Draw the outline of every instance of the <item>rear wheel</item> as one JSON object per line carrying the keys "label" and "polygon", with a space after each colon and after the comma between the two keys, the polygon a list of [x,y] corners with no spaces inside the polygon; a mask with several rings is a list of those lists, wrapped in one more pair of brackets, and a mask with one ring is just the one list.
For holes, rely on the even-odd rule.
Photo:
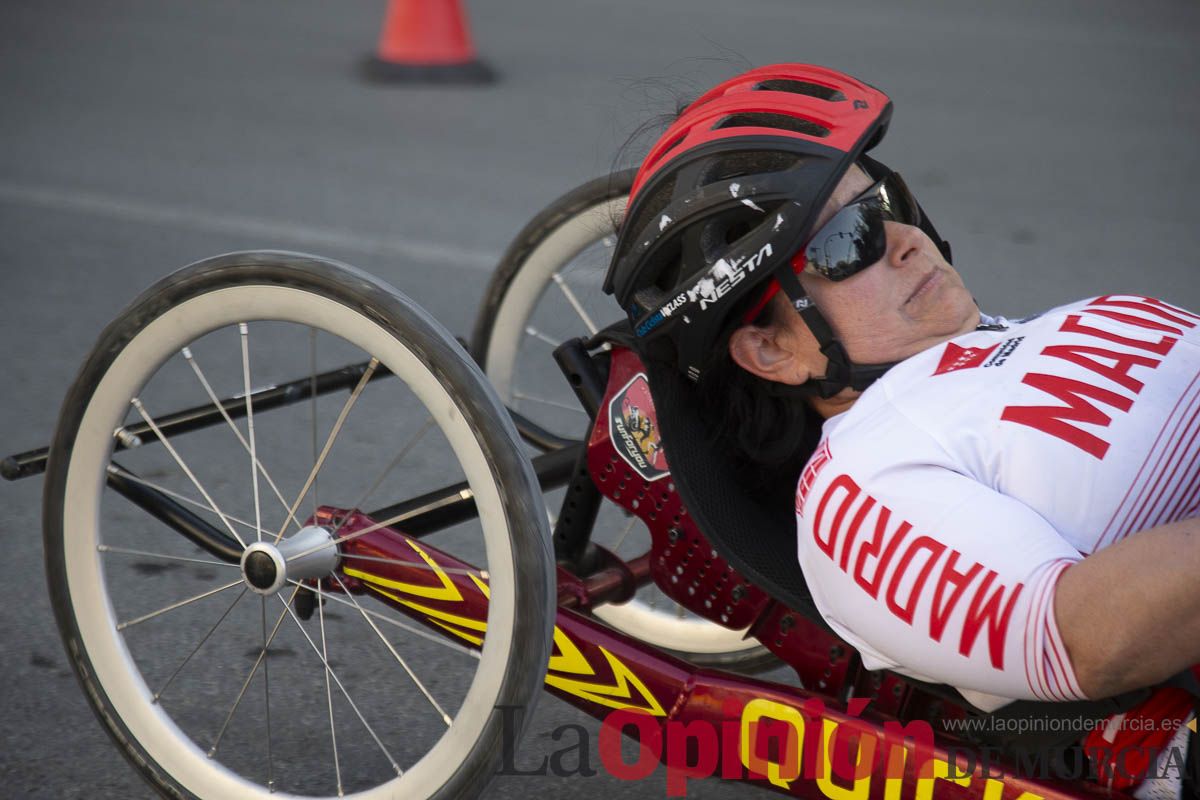
{"label": "rear wheel", "polygon": [[[554,610],[553,560],[535,476],[506,414],[482,375],[449,334],[408,299],[364,273],[330,262],[295,254],[249,253],[219,257],[181,270],[145,292],[106,329],[68,394],[52,448],[45,487],[45,548],[52,603],[71,663],[95,712],[124,754],[162,794],[203,798],[268,797],[276,793],[323,797],[462,797],[480,794],[496,770],[501,751],[502,708],[531,706],[538,697],[549,656]],[[161,492],[220,531],[239,553],[315,535],[336,542],[338,530],[309,526],[318,507],[371,508],[465,480],[475,497],[480,518],[430,535],[430,543],[485,571],[490,585],[487,635],[479,652],[454,644],[367,597],[323,589],[315,599],[293,579],[272,592],[246,568],[214,557],[107,488],[113,479]],[[359,364],[344,388],[265,414],[246,399],[258,390],[306,374],[291,392],[348,363]],[[167,409],[208,406],[232,397],[217,427],[171,435]],[[341,580],[328,563],[317,570],[324,586]]]}
{"label": "rear wheel", "polygon": [[[570,338],[590,335],[614,321],[620,313],[612,298],[604,294],[601,287],[615,246],[617,231],[635,175],[631,169],[588,181],[549,204],[518,235],[510,245],[490,281],[472,333],[471,349],[503,402],[558,435],[578,440],[587,434],[588,417],[550,359],[553,348]],[[625,604],[599,607],[594,614],[608,624],[647,643],[672,651],[696,663],[752,671],[778,665],[777,659],[754,639],[745,639],[745,631],[730,630],[692,614],[650,585]],[[641,522],[610,503],[603,504],[591,539],[629,561],[650,549],[649,534]],[[552,514],[561,506],[561,493],[550,493],[546,503]]]}

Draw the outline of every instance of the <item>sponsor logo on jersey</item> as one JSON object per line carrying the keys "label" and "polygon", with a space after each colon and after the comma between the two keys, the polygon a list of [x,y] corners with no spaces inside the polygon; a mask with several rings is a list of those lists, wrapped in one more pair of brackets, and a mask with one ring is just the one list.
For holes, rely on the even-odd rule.
{"label": "sponsor logo on jersey", "polygon": [[1020,345],[1025,338],[1022,336],[1007,339],[1001,343],[997,352],[982,365],[986,368],[1003,366],[1007,360]]}
{"label": "sponsor logo on jersey", "polygon": [[645,373],[639,373],[610,400],[608,412],[610,436],[619,455],[646,481],[656,481],[670,472],[662,446],[653,403]]}
{"label": "sponsor logo on jersey", "polygon": [[986,348],[965,348],[949,341],[933,376],[982,366],[984,362],[1000,345],[996,345]]}

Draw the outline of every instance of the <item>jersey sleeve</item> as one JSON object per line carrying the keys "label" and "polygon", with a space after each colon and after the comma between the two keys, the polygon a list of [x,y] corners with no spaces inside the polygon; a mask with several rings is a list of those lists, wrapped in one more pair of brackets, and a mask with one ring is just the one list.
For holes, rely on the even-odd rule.
{"label": "jersey sleeve", "polygon": [[911,442],[909,463],[882,466],[874,458],[840,454],[837,438],[825,441],[801,477],[796,502],[799,558],[816,605],[832,628],[859,650],[867,669],[891,669],[917,678],[1003,698],[1060,701],[1084,699],[1054,619],[1054,600],[1057,581],[1065,569],[1082,558],[1046,521],[1028,507],[942,464],[935,452],[919,453],[921,443]]}

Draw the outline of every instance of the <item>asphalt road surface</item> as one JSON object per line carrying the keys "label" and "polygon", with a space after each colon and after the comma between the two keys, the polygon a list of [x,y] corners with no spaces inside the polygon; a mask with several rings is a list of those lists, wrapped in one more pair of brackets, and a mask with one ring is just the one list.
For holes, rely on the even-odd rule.
{"label": "asphalt road surface", "polygon": [[[328,255],[373,272],[411,296],[455,334],[467,335],[487,277],[509,239],[542,206],[563,191],[620,163],[619,150],[641,121],[747,65],[799,59],[842,68],[889,91],[898,109],[880,157],[901,170],[954,248],[956,262],[984,308],[1014,316],[1091,294],[1135,291],[1200,309],[1200,229],[1195,220],[1200,171],[1200,10],[1193,2],[1094,0],[1018,2],[796,2],[772,0],[569,3],[534,0],[467,4],[479,52],[501,75],[487,87],[378,87],[359,81],[355,64],[375,44],[383,0],[169,3],[128,0],[45,3],[11,0],[0,5],[0,345],[3,356],[0,451],[10,453],[49,443],[63,395],[100,330],[138,292],[169,271],[206,256],[250,247],[298,250]],[[152,793],[104,735],[71,674],[52,620],[42,567],[40,478],[0,486],[0,534],[7,570],[2,586],[0,796],[18,798],[136,798]],[[591,778],[505,777],[494,785],[496,798],[569,793],[582,798],[657,797],[666,791],[662,771],[636,785],[601,774]],[[559,726],[580,722],[594,736],[597,725],[549,697],[541,703],[526,742],[527,766],[562,745],[551,737]],[[751,788],[704,780],[689,787],[692,798],[750,797]]]}

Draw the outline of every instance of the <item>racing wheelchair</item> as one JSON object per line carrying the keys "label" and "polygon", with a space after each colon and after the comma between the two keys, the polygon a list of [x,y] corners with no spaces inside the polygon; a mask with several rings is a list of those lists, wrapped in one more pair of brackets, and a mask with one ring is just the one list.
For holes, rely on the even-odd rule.
{"label": "racing wheelchair", "polygon": [[[792,509],[759,509],[708,451],[682,387],[665,389],[676,401],[669,416],[654,410],[643,367],[598,289],[633,175],[620,172],[583,185],[551,204],[519,234],[494,274],[467,347],[397,290],[349,266],[290,252],[235,253],[190,265],[145,291],[103,332],[66,398],[52,446],[4,459],[7,479],[45,473],[44,544],[51,601],[70,661],[92,708],[124,756],[165,796],[214,798],[271,796],[464,797],[479,795],[497,771],[543,689],[641,742],[637,771],[664,761],[677,778],[715,774],[799,797],[908,799],[947,795],[991,800],[1121,795],[1119,780],[1028,777],[1015,768],[1032,744],[1012,726],[949,725],[982,716],[950,689],[863,669],[855,652],[821,623],[796,562]],[[1154,712],[1148,696],[1096,704],[1013,704],[997,714],[1056,718]],[[769,682],[750,674],[778,664],[792,667],[799,685]],[[1065,722],[1033,745],[1077,740],[1084,733]]]}

